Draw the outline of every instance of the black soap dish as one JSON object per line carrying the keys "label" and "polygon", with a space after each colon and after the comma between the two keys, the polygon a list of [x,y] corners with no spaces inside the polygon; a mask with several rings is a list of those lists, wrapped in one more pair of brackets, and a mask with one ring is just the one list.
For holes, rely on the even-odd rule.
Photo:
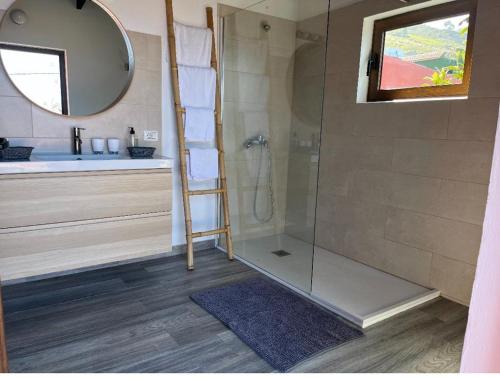
{"label": "black soap dish", "polygon": [[128,147],[129,154],[132,159],[152,159],[156,150],[156,148],[152,147]]}
{"label": "black soap dish", "polygon": [[4,148],[0,148],[0,161],[26,161],[30,159],[32,151],[35,148],[31,147],[8,147]]}
{"label": "black soap dish", "polygon": [[8,147],[9,147],[9,142],[7,138],[0,138],[0,149],[4,149]]}

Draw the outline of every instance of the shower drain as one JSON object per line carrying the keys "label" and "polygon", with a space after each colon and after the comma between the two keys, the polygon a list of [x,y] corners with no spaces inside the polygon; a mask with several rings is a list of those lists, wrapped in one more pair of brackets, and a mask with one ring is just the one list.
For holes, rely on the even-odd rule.
{"label": "shower drain", "polygon": [[291,254],[284,250],[277,250],[279,251],[275,251],[271,253],[279,257],[283,257],[290,256]]}

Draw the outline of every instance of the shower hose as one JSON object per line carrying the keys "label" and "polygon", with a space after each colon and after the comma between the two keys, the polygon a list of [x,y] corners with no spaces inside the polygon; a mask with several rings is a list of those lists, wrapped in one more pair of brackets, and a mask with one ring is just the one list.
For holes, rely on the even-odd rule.
{"label": "shower hose", "polygon": [[[270,147],[268,143],[266,144],[260,144],[260,153],[258,169],[255,191],[254,200],[254,206],[253,208],[254,216],[259,222],[264,223],[271,221],[274,216],[275,206],[275,202],[273,186],[272,175],[272,156]],[[258,211],[257,208],[259,194],[259,190],[261,179],[263,161],[264,153],[267,150],[268,158],[268,176],[267,180],[269,197],[269,203],[271,204],[271,208],[267,215],[261,216]]]}

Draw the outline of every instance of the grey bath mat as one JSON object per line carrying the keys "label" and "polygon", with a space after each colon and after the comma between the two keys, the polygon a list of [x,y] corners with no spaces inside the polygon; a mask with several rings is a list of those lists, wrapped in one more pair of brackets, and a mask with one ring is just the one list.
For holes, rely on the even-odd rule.
{"label": "grey bath mat", "polygon": [[191,299],[225,324],[244,342],[276,369],[285,372],[289,370],[301,362],[323,351],[337,347],[349,341],[363,336],[362,332],[350,326],[334,314],[294,293],[290,290],[268,279],[255,278],[232,285],[203,291],[191,295]]}

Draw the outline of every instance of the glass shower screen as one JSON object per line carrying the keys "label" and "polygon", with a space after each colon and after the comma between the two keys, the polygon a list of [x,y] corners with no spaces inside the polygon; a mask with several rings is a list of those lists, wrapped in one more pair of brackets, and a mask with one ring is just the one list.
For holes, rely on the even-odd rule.
{"label": "glass shower screen", "polygon": [[241,10],[221,5],[224,135],[231,215],[235,252],[238,257],[300,290],[310,293],[312,277],[319,155],[321,135],[329,4],[329,0],[300,0],[292,1],[266,0]]}

